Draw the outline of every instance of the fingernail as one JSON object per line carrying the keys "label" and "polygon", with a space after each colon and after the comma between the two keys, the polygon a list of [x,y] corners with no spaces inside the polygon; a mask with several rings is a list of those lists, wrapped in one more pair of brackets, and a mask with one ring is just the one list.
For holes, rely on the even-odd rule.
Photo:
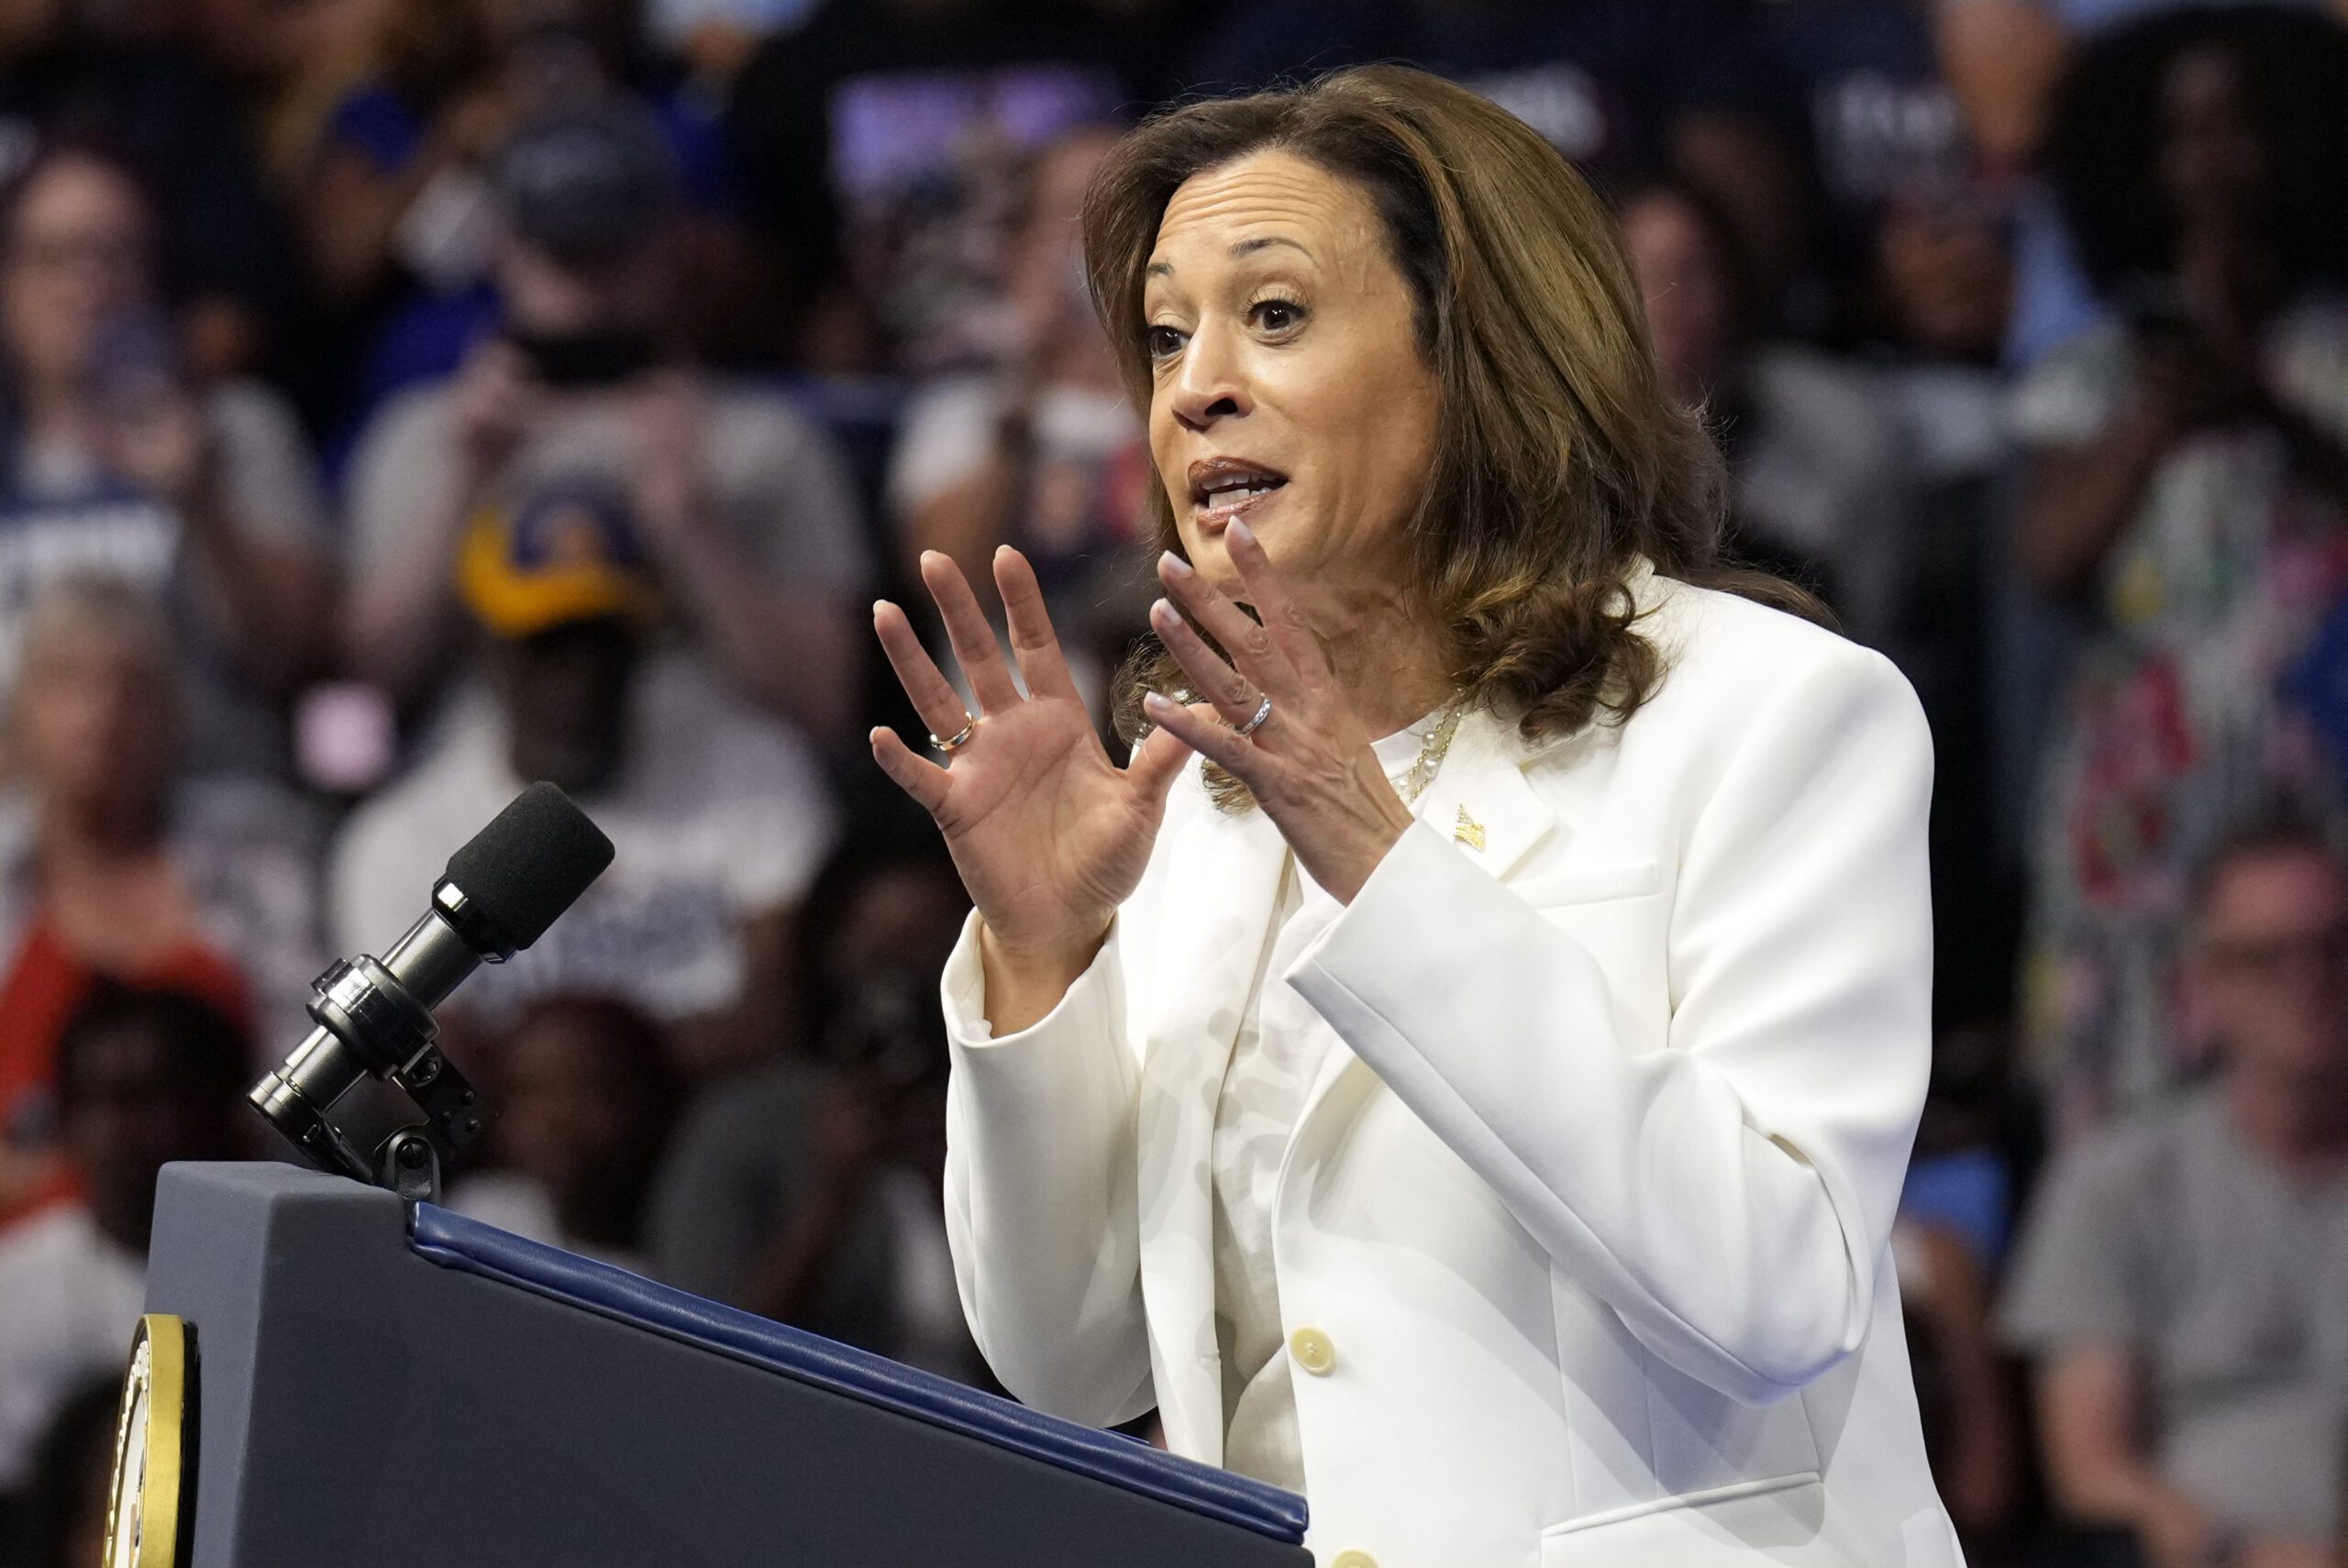
{"label": "fingernail", "polygon": [[1234,519],[1227,527],[1227,533],[1233,540],[1252,547],[1256,542],[1256,538],[1248,525],[1243,520]]}
{"label": "fingernail", "polygon": [[890,602],[884,599],[879,599],[873,602],[872,609],[874,615],[878,616],[890,606]]}
{"label": "fingernail", "polygon": [[1162,712],[1171,711],[1176,705],[1159,691],[1150,691],[1144,696],[1144,706],[1146,711]]}
{"label": "fingernail", "polygon": [[1153,602],[1150,611],[1152,621],[1163,620],[1170,623],[1178,619],[1170,602],[1163,597]]}
{"label": "fingernail", "polygon": [[1162,554],[1161,562],[1176,577],[1187,577],[1192,574],[1193,569],[1190,564],[1169,549]]}

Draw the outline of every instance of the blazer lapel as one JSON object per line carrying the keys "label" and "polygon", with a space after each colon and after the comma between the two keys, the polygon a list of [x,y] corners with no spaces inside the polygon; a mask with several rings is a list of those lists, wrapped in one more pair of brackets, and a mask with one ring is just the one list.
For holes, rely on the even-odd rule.
{"label": "blazer lapel", "polygon": [[1191,819],[1173,845],[1164,905],[1169,915],[1156,959],[1158,1000],[1146,1034],[1138,1115],[1141,1273],[1161,1416],[1175,1451],[1220,1463],[1224,1433],[1221,1372],[1213,1325],[1211,1162],[1215,1108],[1240,1022],[1261,969],[1286,854],[1284,841],[1263,812],[1235,815],[1209,811]]}
{"label": "blazer lapel", "polygon": [[[1558,825],[1555,812],[1523,776],[1523,766],[1531,755],[1512,728],[1485,712],[1463,717],[1449,755],[1414,811],[1419,820],[1451,840],[1456,850],[1497,878],[1503,878]],[[1294,1165],[1325,1147],[1344,1120],[1336,1114],[1346,1107],[1360,1108],[1364,1095],[1336,1091],[1355,1075],[1369,1071],[1341,1042],[1328,1051],[1320,1065],[1283,1161],[1279,1186],[1284,1191]],[[1315,1125],[1324,1109],[1330,1113],[1326,1128]],[[1267,977],[1267,984],[1285,983],[1282,977]]]}

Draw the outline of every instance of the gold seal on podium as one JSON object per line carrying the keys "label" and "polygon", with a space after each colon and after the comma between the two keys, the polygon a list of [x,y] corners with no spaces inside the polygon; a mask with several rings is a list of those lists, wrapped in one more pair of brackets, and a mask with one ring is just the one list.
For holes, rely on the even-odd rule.
{"label": "gold seal on podium", "polygon": [[191,1391],[187,1326],[178,1316],[150,1313],[142,1318],[134,1338],[119,1415],[103,1562],[106,1568],[177,1568],[183,1513],[183,1485],[190,1434],[184,1426]]}

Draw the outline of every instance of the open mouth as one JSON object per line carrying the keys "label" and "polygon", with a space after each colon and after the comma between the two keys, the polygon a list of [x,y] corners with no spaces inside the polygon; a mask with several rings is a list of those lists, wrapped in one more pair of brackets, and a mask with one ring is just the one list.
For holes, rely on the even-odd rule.
{"label": "open mouth", "polygon": [[1288,476],[1266,466],[1238,458],[1218,458],[1193,463],[1189,469],[1190,494],[1195,518],[1209,530],[1218,530],[1286,485]]}

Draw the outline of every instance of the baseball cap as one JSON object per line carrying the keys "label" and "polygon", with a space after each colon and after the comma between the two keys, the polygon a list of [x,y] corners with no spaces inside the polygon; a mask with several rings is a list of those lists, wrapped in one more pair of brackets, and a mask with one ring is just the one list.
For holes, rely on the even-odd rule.
{"label": "baseball cap", "polygon": [[570,106],[526,122],[510,137],[492,162],[491,183],[506,223],[518,239],[569,267],[605,265],[636,253],[657,229],[657,221],[679,196],[678,173],[668,145],[648,115],[623,100],[602,100]]}
{"label": "baseball cap", "polygon": [[457,562],[458,589],[465,604],[490,633],[511,641],[526,638],[563,624],[615,616],[648,624],[659,613],[656,583],[637,542],[628,505],[612,486],[588,481],[556,481],[528,491],[517,506],[485,506],[470,524]]}

